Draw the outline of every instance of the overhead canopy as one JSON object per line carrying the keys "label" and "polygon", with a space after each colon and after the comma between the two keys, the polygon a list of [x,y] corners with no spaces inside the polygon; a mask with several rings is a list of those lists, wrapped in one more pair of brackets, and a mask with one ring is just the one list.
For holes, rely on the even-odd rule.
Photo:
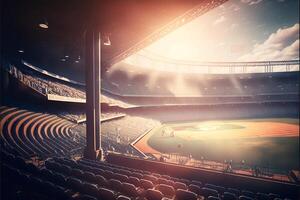
{"label": "overhead canopy", "polygon": [[[75,75],[71,78],[78,78],[76,74],[84,71],[83,60],[84,31],[89,27],[96,28],[109,37],[112,44],[111,46],[103,46],[102,50],[103,54],[102,56],[103,64],[106,68],[134,53],[138,50],[150,44],[171,31],[226,1],[227,0],[174,0],[170,1],[164,0],[105,0],[93,1],[71,0],[28,0],[24,1],[14,0],[4,0],[2,7],[2,36],[4,55],[13,55],[18,54],[22,58],[47,70],[66,76]],[[48,23],[48,29],[43,29],[37,25],[41,23]],[[19,54],[18,50],[25,51]]]}

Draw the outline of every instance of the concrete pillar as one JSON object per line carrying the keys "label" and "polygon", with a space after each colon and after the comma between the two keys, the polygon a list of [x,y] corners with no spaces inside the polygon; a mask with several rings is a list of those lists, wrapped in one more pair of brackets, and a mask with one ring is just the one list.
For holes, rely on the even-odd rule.
{"label": "concrete pillar", "polygon": [[100,124],[101,106],[101,96],[100,98],[101,90],[101,36],[99,32],[95,34],[96,43],[95,46],[95,70],[95,118],[96,122],[95,124],[96,138],[95,136],[96,142],[96,149],[99,150],[101,149],[100,135],[101,127],[100,129],[101,122]]}
{"label": "concrete pillar", "polygon": [[86,86],[86,115],[87,119],[86,124],[86,146],[84,152],[84,157],[88,159],[102,159],[102,153],[100,143],[100,82],[100,75],[101,69],[100,59],[101,55],[100,48],[101,43],[100,42],[100,35],[98,31],[92,29],[88,29],[86,33],[85,42],[85,68],[86,74],[85,72]]}

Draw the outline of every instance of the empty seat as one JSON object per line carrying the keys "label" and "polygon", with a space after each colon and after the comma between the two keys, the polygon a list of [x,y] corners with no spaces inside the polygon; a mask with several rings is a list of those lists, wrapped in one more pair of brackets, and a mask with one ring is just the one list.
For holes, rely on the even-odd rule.
{"label": "empty seat", "polygon": [[94,197],[89,195],[84,194],[80,194],[72,199],[77,200],[96,200],[98,199]]}
{"label": "empty seat", "polygon": [[84,172],[83,175],[83,179],[87,181],[88,182],[95,183],[96,182],[96,178],[94,174],[90,172]]}
{"label": "empty seat", "polygon": [[60,172],[66,175],[71,175],[72,169],[71,167],[65,165],[61,165],[61,167],[59,169]]}
{"label": "empty seat", "polygon": [[66,182],[66,181],[65,177],[61,174],[59,173],[55,173],[54,175],[53,173],[52,181],[58,185],[63,186],[65,186]]}
{"label": "empty seat", "polygon": [[122,182],[128,182],[128,176],[122,174],[116,173],[114,175],[114,179],[116,179]]}
{"label": "empty seat", "polygon": [[179,182],[181,182],[187,185],[189,185],[191,181],[187,179],[183,179],[185,178],[179,180]]}
{"label": "empty seat", "polygon": [[202,185],[202,182],[201,181],[193,180],[192,179],[191,184],[199,186],[201,189]]}
{"label": "empty seat", "polygon": [[161,200],[163,198],[163,194],[159,191],[154,189],[148,189],[146,192],[145,198],[146,196],[147,200]]}
{"label": "empty seat", "polygon": [[218,197],[210,196],[206,199],[209,200],[222,200]]}
{"label": "empty seat", "polygon": [[173,186],[174,188],[175,182],[172,180],[167,180],[167,183],[165,184]]}
{"label": "empty seat", "polygon": [[128,183],[124,182],[126,183],[122,183],[122,192],[126,195],[130,196],[131,197],[137,197],[139,194],[136,188],[133,184],[129,183]]}
{"label": "empty seat", "polygon": [[37,190],[41,190],[42,188],[42,180],[36,177],[30,176],[29,179],[29,183],[31,187],[36,189]]}
{"label": "empty seat", "polygon": [[240,191],[238,189],[234,188],[227,188],[227,192],[229,192],[235,194],[237,196],[241,195],[240,194]]}
{"label": "empty seat", "polygon": [[204,187],[202,188],[201,189],[201,195],[205,197],[205,198],[209,198],[207,197],[211,196],[219,197],[219,195],[217,191],[216,190]]}
{"label": "empty seat", "polygon": [[162,177],[161,176],[160,174],[156,173],[152,173],[152,175],[158,178]]}
{"label": "empty seat", "polygon": [[82,184],[81,180],[78,179],[73,177],[70,177],[66,179],[66,185],[73,190],[78,191],[82,188]]}
{"label": "empty seat", "polygon": [[254,192],[246,190],[243,190],[241,193],[241,195],[246,196],[253,198],[257,197],[256,196]]}
{"label": "empty seat", "polygon": [[143,178],[143,174],[137,172],[133,172],[131,176],[135,177],[139,179],[142,179]]}
{"label": "empty seat", "polygon": [[100,199],[111,200],[115,200],[115,196],[113,191],[105,188],[99,188],[99,195]]}
{"label": "empty seat", "polygon": [[201,194],[201,189],[198,185],[192,184],[191,183],[188,187],[188,190],[193,192],[199,195]]}
{"label": "empty seat", "polygon": [[180,189],[176,190],[176,198],[174,199],[179,200],[197,200],[197,195],[194,193],[190,191],[186,190],[185,190]]}
{"label": "empty seat", "polygon": [[52,171],[45,168],[44,168],[40,170],[40,175],[41,177],[46,179],[49,180],[53,180],[53,175]]}
{"label": "empty seat", "polygon": [[144,175],[143,178],[144,179],[151,181],[154,185],[155,184],[158,182],[158,178],[154,176],[150,175]]}
{"label": "empty seat", "polygon": [[269,193],[268,195],[270,200],[272,200],[276,198],[280,198],[280,195],[272,193]]}
{"label": "empty seat", "polygon": [[95,178],[95,183],[99,185],[100,186],[104,187],[108,185],[108,183],[106,179],[102,176],[100,175],[96,175]]}
{"label": "empty seat", "polygon": [[71,175],[78,178],[83,178],[84,176],[83,175],[83,171],[79,169],[74,169],[71,171]]}
{"label": "empty seat", "polygon": [[235,194],[230,192],[224,192],[223,195],[223,200],[236,200],[237,198]]}
{"label": "empty seat", "polygon": [[93,196],[98,197],[98,188],[95,184],[87,183],[83,183],[83,185],[80,191],[83,193],[88,194]]}
{"label": "empty seat", "polygon": [[111,171],[105,170],[103,176],[107,179],[112,179],[114,177],[114,173]]}
{"label": "empty seat", "polygon": [[254,198],[242,195],[240,197],[239,195],[239,200],[254,200]]}
{"label": "empty seat", "polygon": [[113,179],[111,179],[107,182],[109,182],[109,187],[114,190],[117,191],[121,192],[122,190],[122,184],[119,180]]}
{"label": "empty seat", "polygon": [[161,184],[167,184],[168,182],[168,180],[164,178],[160,177],[159,179],[158,177],[158,183]]}
{"label": "empty seat", "polygon": [[148,180],[142,179],[141,178],[140,183],[141,187],[145,189],[145,190],[153,188],[154,186],[152,182]]}
{"label": "empty seat", "polygon": [[25,166],[24,170],[29,173],[34,174],[38,173],[39,169],[33,164],[31,163],[27,163]]}
{"label": "empty seat", "polygon": [[212,184],[205,184],[205,187],[216,190],[217,191],[221,194],[225,192],[225,188],[224,187]]}
{"label": "empty seat", "polygon": [[121,196],[118,196],[116,200],[131,200],[131,198],[123,195],[119,195]]}
{"label": "empty seat", "polygon": [[187,185],[185,183],[179,182],[175,182],[174,187],[176,190],[179,189],[187,190]]}
{"label": "empty seat", "polygon": [[165,196],[170,197],[172,198],[175,194],[175,189],[171,186],[164,184],[160,184],[156,186],[155,189],[160,191]]}
{"label": "empty seat", "polygon": [[140,187],[140,180],[138,178],[130,176],[128,179],[128,182],[135,185],[136,187]]}
{"label": "empty seat", "polygon": [[269,200],[269,198],[268,194],[262,193],[257,193],[256,195],[256,199],[259,200]]}

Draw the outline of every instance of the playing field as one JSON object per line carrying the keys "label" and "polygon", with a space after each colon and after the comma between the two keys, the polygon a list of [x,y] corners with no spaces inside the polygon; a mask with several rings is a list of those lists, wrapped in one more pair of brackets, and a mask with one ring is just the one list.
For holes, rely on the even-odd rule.
{"label": "playing field", "polygon": [[200,160],[202,158],[219,162],[233,160],[233,162],[241,162],[243,159],[247,164],[287,170],[288,169],[299,169],[299,123],[298,119],[284,118],[271,118],[269,119],[256,119],[234,120],[210,121],[189,122],[167,123],[153,129],[135,143],[135,147],[146,153],[178,153],[183,155],[187,155],[191,154],[193,158]]}

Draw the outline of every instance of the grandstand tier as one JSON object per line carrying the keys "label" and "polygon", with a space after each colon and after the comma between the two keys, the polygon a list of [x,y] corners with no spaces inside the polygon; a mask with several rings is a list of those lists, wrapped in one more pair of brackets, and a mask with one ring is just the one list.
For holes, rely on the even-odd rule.
{"label": "grandstand tier", "polygon": [[[210,176],[208,172],[201,172],[197,170],[167,165],[156,162],[133,160],[123,157],[113,155],[109,155],[108,161],[118,163],[126,161],[132,168],[104,162],[94,161],[84,159],[76,160],[55,157],[49,158],[42,164],[38,166],[6,151],[0,151],[4,161],[1,165],[1,170],[5,172],[3,179],[3,187],[11,192],[6,194],[5,198],[14,199],[26,199],[30,198],[35,199],[39,198],[48,199],[96,199],[115,200],[124,199],[128,200],[133,199],[145,199],[149,200],[164,199],[188,200],[207,199],[266,199],[293,198],[299,191],[299,186],[274,182],[272,183],[261,182],[258,180],[249,180],[243,181],[243,177],[228,177],[231,175],[218,175],[227,177]],[[161,171],[160,173],[154,172],[153,169]],[[275,189],[276,193],[269,192]],[[234,181],[238,179],[239,185]],[[177,172],[176,176],[170,175]],[[219,183],[227,183],[223,186]],[[256,191],[252,189],[260,188]],[[214,185],[215,180],[218,184]],[[189,176],[193,178],[184,178]],[[138,168],[136,164],[140,164]],[[229,178],[229,182],[225,181]]]}

